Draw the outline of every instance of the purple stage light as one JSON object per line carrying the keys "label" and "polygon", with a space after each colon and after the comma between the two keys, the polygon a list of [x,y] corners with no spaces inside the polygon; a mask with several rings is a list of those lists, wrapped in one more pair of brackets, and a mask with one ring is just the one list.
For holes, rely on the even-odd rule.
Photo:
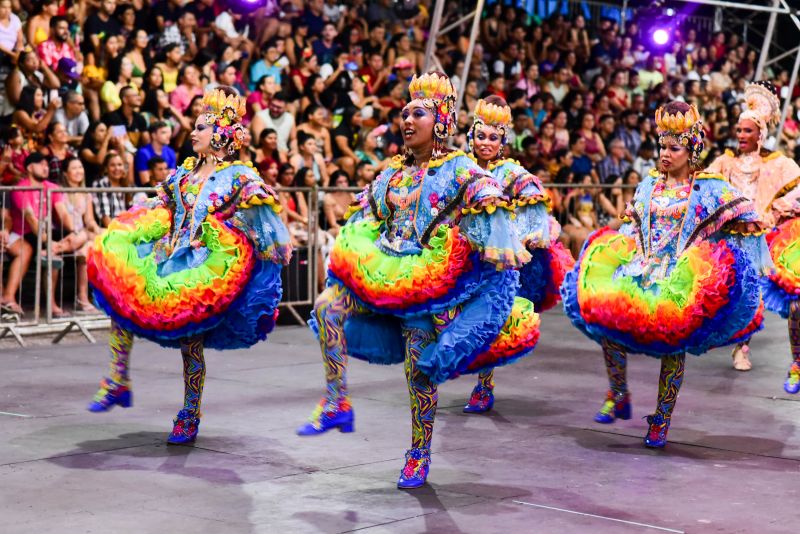
{"label": "purple stage light", "polygon": [[653,32],[653,40],[657,45],[662,46],[668,42],[669,38],[669,33],[664,29],[658,29]]}

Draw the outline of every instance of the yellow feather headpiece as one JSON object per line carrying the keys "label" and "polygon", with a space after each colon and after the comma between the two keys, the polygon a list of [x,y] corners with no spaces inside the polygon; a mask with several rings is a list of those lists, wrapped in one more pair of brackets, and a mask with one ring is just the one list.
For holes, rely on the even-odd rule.
{"label": "yellow feather headpiece", "polygon": [[412,99],[432,99],[441,102],[450,97],[455,100],[456,96],[456,92],[451,82],[447,76],[441,76],[435,72],[422,74],[420,77],[414,76],[409,85],[409,92]]}
{"label": "yellow feather headpiece", "polygon": [[700,115],[695,105],[691,105],[690,109],[685,114],[680,112],[673,114],[669,114],[665,112],[663,107],[658,108],[655,114],[655,118],[658,134],[672,134],[679,135],[690,130],[696,124],[700,121]]}
{"label": "yellow feather headpiece", "polygon": [[206,113],[212,113],[220,117],[226,117],[231,123],[240,122],[246,112],[246,98],[238,95],[226,95],[224,91],[220,89],[216,89],[205,93],[203,100]]}
{"label": "yellow feather headpiece", "polygon": [[222,89],[216,89],[205,93],[203,100],[206,123],[214,126],[210,145],[216,150],[227,150],[229,154],[233,155],[241,149],[245,138],[246,131],[241,122],[246,112],[246,98],[235,94],[227,95]]}
{"label": "yellow feather headpiece", "polygon": [[499,106],[495,104],[489,103],[482,99],[477,102],[474,112],[474,122],[481,122],[486,125],[492,126],[507,127],[511,121],[511,109],[507,106]]}

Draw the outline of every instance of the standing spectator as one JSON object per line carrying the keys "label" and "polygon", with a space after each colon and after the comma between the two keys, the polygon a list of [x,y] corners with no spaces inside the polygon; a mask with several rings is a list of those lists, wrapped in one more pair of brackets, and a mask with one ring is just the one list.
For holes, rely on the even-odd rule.
{"label": "standing spectator", "polygon": [[597,169],[602,183],[611,183],[608,178],[612,176],[620,177],[631,167],[631,163],[624,158],[626,153],[624,143],[619,139],[613,139],[610,144],[608,156],[598,163]]}
{"label": "standing spectator", "polygon": [[68,58],[76,61],[81,58],[80,52],[75,47],[70,36],[68,18],[61,16],[55,16],[50,19],[50,38],[38,45],[37,50],[39,56],[43,63],[51,69],[56,69],[60,59],[64,58]]}
{"label": "standing spectator", "polygon": [[55,112],[54,121],[63,124],[66,129],[68,137],[68,144],[75,146],[80,145],[84,135],[89,126],[89,119],[85,109],[85,104],[84,97],[80,94],[73,91],[68,91],[65,96],[62,107]]}
{"label": "standing spectator", "polygon": [[125,163],[121,155],[115,152],[107,155],[103,163],[104,176],[96,181],[93,187],[99,190],[94,195],[93,201],[96,219],[103,228],[107,228],[111,221],[127,209],[124,193],[103,191],[104,189],[113,188],[127,187]]}
{"label": "standing spectator", "polygon": [[137,151],[135,158],[136,184],[143,186],[151,182],[149,163],[151,159],[155,156],[161,157],[166,162],[168,170],[174,170],[177,168],[176,157],[176,153],[169,145],[171,137],[171,126],[165,122],[158,121],[153,123],[149,129],[151,142]]}
{"label": "standing spectator", "polygon": [[63,183],[63,171],[66,160],[76,156],[69,144],[68,145],[69,137],[65,125],[53,120],[48,126],[45,132],[46,145],[42,148],[41,153],[48,158],[49,169],[50,169],[48,180],[54,183]]}

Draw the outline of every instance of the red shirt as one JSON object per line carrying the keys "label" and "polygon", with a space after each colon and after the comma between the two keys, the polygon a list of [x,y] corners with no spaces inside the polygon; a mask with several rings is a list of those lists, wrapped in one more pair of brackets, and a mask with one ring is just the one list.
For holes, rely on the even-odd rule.
{"label": "red shirt", "polygon": [[37,46],[37,52],[42,61],[52,70],[56,70],[58,62],[61,58],[66,57],[75,60],[76,58],[73,50],[68,43],[64,42],[59,46],[51,39],[48,39]]}

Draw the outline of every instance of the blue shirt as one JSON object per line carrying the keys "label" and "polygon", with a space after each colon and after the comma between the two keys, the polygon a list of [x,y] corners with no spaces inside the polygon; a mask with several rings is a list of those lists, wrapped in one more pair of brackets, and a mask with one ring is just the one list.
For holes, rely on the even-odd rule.
{"label": "blue shirt", "polygon": [[173,170],[177,168],[176,161],[177,160],[175,151],[170,146],[163,146],[161,154],[157,154],[153,148],[152,144],[148,144],[138,150],[135,157],[135,166],[137,183],[139,180],[139,173],[143,171],[148,171],[148,161],[155,156],[160,156],[166,161],[168,169]]}

